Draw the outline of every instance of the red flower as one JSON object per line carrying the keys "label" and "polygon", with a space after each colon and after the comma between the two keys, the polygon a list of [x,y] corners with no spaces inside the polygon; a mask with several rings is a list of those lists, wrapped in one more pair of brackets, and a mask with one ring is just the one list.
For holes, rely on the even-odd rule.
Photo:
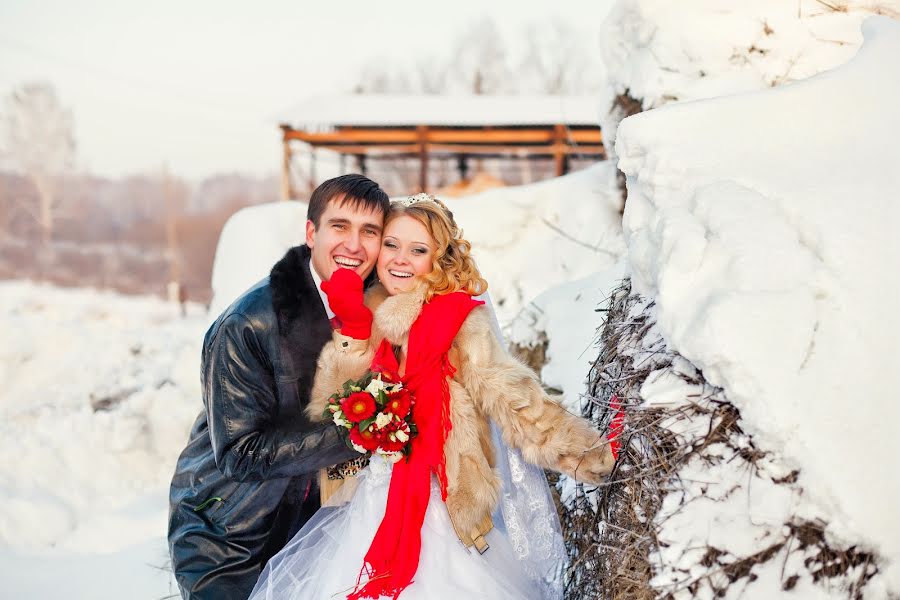
{"label": "red flower", "polygon": [[407,389],[403,388],[390,394],[387,399],[385,407],[385,411],[390,413],[402,419],[406,417],[410,410],[412,402],[412,397]]}
{"label": "red flower", "polygon": [[379,445],[379,439],[373,431],[373,425],[364,430],[360,431],[359,427],[355,425],[349,431],[349,438],[351,442],[369,451],[373,451],[377,449]]}
{"label": "red flower", "polygon": [[[404,449],[410,441],[410,426],[404,421],[399,422],[393,421],[380,431],[380,449],[385,452],[398,452]],[[401,430],[404,435],[397,437]],[[394,440],[390,440],[393,433]],[[399,439],[403,436],[403,440]]]}
{"label": "red flower", "polygon": [[349,422],[358,423],[373,416],[376,410],[376,404],[372,395],[366,392],[355,392],[341,402],[341,407],[344,414]]}

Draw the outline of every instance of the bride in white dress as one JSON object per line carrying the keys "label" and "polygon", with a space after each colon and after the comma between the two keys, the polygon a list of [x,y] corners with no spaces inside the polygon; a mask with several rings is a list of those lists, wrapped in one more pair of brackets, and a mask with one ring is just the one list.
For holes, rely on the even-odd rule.
{"label": "bride in white dress", "polygon": [[[405,201],[395,202],[388,213],[377,267],[380,285],[366,295],[364,307],[361,281],[353,280],[352,271],[339,270],[324,286],[331,308],[344,325],[321,354],[308,415],[322,415],[326,398],[348,379],[357,379],[369,368],[377,348],[395,348],[399,353],[396,372],[417,398],[412,414],[420,427],[408,463],[400,464],[405,474],[413,471],[407,465],[428,454],[424,445],[437,439],[441,461],[431,464],[429,497],[408,502],[407,498],[423,487],[396,488],[410,478],[376,455],[357,477],[348,481],[265,567],[250,600],[323,600],[335,598],[399,598],[403,600],[546,599],[561,597],[561,572],[565,558],[558,520],[543,471],[522,459],[569,474],[582,481],[597,483],[611,470],[613,460],[607,440],[586,421],[568,413],[543,392],[535,375],[505,353],[488,309],[467,298],[486,289],[449,210],[436,199],[422,194]],[[411,537],[385,539],[378,527],[393,518],[407,525],[417,508],[425,511],[411,547],[422,543],[410,575],[374,597],[380,579],[392,580],[391,560]],[[426,344],[443,352],[441,362],[423,358]],[[418,383],[421,373],[444,380],[437,388]],[[460,317],[450,316],[451,299],[468,304]],[[434,414],[445,415],[437,433],[423,424],[436,421]],[[390,556],[384,561],[371,560],[376,549]],[[448,349],[433,340],[447,334]],[[446,325],[456,317],[462,324]]]}

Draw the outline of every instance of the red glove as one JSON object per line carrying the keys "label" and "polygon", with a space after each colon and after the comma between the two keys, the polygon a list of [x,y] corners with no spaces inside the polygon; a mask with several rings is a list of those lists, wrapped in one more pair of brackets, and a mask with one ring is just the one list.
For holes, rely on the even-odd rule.
{"label": "red glove", "polygon": [[619,437],[622,433],[625,414],[621,407],[621,404],[616,393],[610,399],[609,406],[611,411],[616,411],[611,421],[607,438],[610,445],[610,449],[614,459],[618,458],[620,447]]}
{"label": "red glove", "polygon": [[330,281],[323,281],[321,285],[322,291],[326,294],[330,308],[341,322],[341,334],[361,340],[370,338],[373,318],[371,310],[364,305],[363,281],[354,270],[339,267],[332,275]]}

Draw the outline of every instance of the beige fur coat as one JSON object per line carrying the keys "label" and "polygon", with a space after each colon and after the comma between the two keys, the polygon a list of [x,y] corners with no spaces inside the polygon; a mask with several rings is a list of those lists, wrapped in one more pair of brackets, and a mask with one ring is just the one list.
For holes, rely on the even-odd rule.
{"label": "beige fur coat", "polygon": [[[494,469],[494,450],[490,433],[489,418],[497,423],[507,444],[521,450],[526,460],[539,466],[562,472],[582,482],[598,483],[611,471],[613,460],[607,440],[584,419],[569,413],[544,392],[536,375],[506,352],[493,333],[489,312],[484,306],[473,309],[456,336],[450,352],[450,361],[458,370],[450,383],[452,428],[445,446],[448,483],[447,508],[457,533],[466,546],[475,544],[482,551],[483,537],[491,526],[490,518],[499,500],[500,480]],[[346,379],[357,379],[367,371],[376,349],[384,337],[401,349],[401,374],[405,367],[405,355],[410,328],[420,312],[424,297],[423,288],[390,297],[380,285],[367,292],[366,303],[375,314],[370,340],[354,340],[335,332],[333,341],[327,344],[320,355],[308,413],[311,419],[321,420],[328,396],[339,390]]]}

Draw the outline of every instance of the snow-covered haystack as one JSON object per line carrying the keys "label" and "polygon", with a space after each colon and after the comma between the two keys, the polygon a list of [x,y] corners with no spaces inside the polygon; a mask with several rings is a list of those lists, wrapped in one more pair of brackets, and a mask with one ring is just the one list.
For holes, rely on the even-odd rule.
{"label": "snow-covered haystack", "polygon": [[[882,598],[900,594],[900,513],[894,509],[900,490],[900,473],[891,463],[900,450],[893,428],[900,418],[896,397],[900,376],[889,360],[900,326],[895,307],[900,288],[897,275],[900,173],[895,141],[900,131],[900,24],[882,16],[864,22],[865,45],[846,65],[804,81],[759,92],[663,107],[622,121],[616,147],[630,192],[624,222],[635,295],[620,292],[622,305],[603,333],[606,346],[594,370],[590,411],[602,426],[608,418],[606,404],[614,391],[629,405],[625,431],[630,443],[610,484],[574,505],[566,519],[580,525],[571,539],[599,551],[581,555],[573,573],[577,597]],[[599,502],[599,520],[593,521],[587,505]],[[599,581],[585,575],[584,567],[595,568]]]}
{"label": "snow-covered haystack", "polygon": [[600,31],[602,60],[607,73],[607,83],[600,102],[604,143],[612,161],[616,158],[614,145],[618,123],[627,116],[675,101],[687,101],[764,89],[807,78],[844,63],[854,55],[862,41],[859,24],[868,16],[880,14],[900,17],[900,2],[896,0],[797,0],[712,1],[706,0],[618,0],[604,21]]}
{"label": "snow-covered haystack", "polygon": [[745,424],[722,390],[708,383],[703,373],[667,345],[655,321],[655,302],[632,291],[629,279],[612,293],[597,355],[590,374],[584,413],[605,429],[611,417],[610,400],[615,396],[627,409],[621,456],[607,484],[587,495],[578,492],[564,496],[563,527],[572,561],[567,581],[567,599],[730,598],[841,598],[884,597],[880,582],[869,583],[879,570],[874,555],[858,547],[827,539],[823,517],[811,507],[803,508],[804,489],[798,483],[798,473],[776,455],[762,450],[743,429]]}

